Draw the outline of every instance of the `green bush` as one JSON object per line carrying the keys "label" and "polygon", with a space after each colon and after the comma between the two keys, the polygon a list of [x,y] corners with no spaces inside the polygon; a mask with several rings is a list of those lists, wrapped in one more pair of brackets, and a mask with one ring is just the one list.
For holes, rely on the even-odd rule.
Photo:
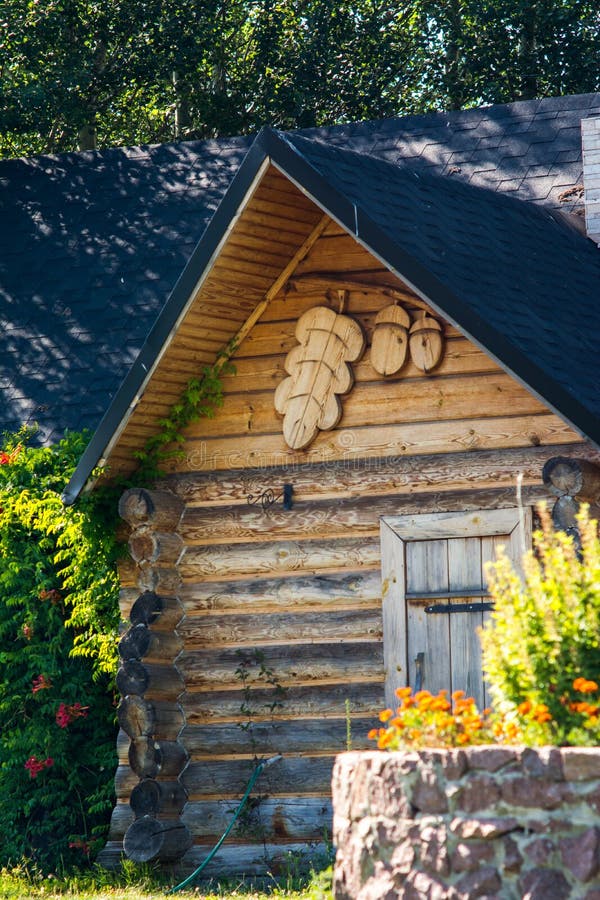
{"label": "green bush", "polygon": [[580,549],[562,532],[554,532],[546,508],[540,508],[542,528],[534,534],[534,549],[523,558],[523,577],[517,574],[504,552],[487,570],[495,608],[482,632],[483,664],[496,711],[513,717],[527,743],[553,743],[563,745],[596,745],[600,738],[600,561],[600,544],[596,521],[590,520],[585,507],[578,518],[581,541]]}
{"label": "green bush", "polygon": [[118,620],[118,584],[115,569],[116,554],[114,498],[105,491],[93,492],[74,507],[64,508],[60,497],[89,438],[83,434],[71,434],[53,448],[28,447],[29,432],[7,437],[0,458],[0,835],[0,866],[28,861],[43,871],[67,869],[92,857],[97,846],[103,843],[112,802],[116,734],[114,685]]}

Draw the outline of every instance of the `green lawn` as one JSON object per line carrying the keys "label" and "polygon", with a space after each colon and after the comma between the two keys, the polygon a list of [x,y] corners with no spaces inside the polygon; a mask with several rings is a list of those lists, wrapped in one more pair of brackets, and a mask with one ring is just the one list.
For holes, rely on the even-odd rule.
{"label": "green lawn", "polygon": [[0,900],[63,900],[68,897],[80,900],[161,900],[168,896],[189,900],[193,898],[197,900],[246,900],[331,900],[331,869],[314,874],[302,884],[297,878],[284,885],[274,883],[265,889],[258,890],[243,882],[235,882],[203,885],[169,895],[170,883],[162,883],[151,873],[132,868],[117,877],[99,869],[93,872],[71,877],[33,877],[23,869],[5,870],[0,871]]}

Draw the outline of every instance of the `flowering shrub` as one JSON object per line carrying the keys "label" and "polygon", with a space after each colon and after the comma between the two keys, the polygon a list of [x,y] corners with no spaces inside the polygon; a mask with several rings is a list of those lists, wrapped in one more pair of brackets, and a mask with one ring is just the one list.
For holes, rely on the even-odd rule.
{"label": "flowering shrub", "polygon": [[85,861],[103,841],[112,804],[116,728],[113,687],[118,619],[118,590],[114,564],[117,550],[111,506],[103,496],[90,496],[73,508],[65,508],[59,498],[87,441],[83,435],[71,435],[54,448],[29,447],[26,432],[5,440],[0,460],[0,867],[29,860],[42,870],[54,870]]}
{"label": "flowering shrub", "polygon": [[413,694],[411,687],[404,687],[395,691],[400,703],[396,711],[385,709],[378,716],[385,727],[375,728],[370,731],[368,737],[377,741],[379,749],[395,750],[409,748],[438,747],[451,747],[489,743],[500,740],[513,741],[521,735],[515,723],[506,724],[492,720],[490,708],[479,711],[473,698],[466,697],[464,691],[455,691],[448,700],[448,691],[441,690],[436,696],[423,689]]}
{"label": "flowering shrub", "polygon": [[523,577],[517,574],[505,554],[500,552],[497,562],[488,566],[488,576],[495,607],[482,633],[483,665],[490,686],[495,708],[519,719],[525,742],[567,745],[597,745],[600,739],[598,683],[600,679],[600,543],[596,524],[584,509],[578,518],[581,541],[580,551],[574,544],[572,538],[553,530],[547,510],[540,508],[542,529],[534,534],[534,549],[523,558]]}

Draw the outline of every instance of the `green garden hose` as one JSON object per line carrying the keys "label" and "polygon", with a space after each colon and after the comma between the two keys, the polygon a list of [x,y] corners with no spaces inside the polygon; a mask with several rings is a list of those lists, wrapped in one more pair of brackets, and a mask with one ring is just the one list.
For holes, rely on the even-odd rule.
{"label": "green garden hose", "polygon": [[170,889],[166,894],[173,894],[185,888],[194,881],[213,858],[231,831],[243,808],[257,780],[265,768],[282,758],[280,754],[265,760],[259,762],[255,768],[249,781],[245,792],[235,812],[231,821],[223,834],[204,860],[191,875],[190,875],[183,881]]}

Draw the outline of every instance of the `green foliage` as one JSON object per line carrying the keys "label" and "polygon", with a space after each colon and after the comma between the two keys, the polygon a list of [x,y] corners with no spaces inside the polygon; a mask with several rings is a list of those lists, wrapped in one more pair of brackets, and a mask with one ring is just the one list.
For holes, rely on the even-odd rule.
{"label": "green foliage", "polygon": [[534,534],[534,550],[523,558],[523,579],[515,571],[504,553],[488,569],[490,588],[495,604],[491,619],[482,632],[483,664],[496,707],[515,716],[528,743],[550,743],[578,745],[596,745],[600,738],[598,683],[600,679],[600,544],[596,524],[584,510],[579,517],[581,552],[564,533],[553,531],[548,513],[542,508],[542,530]]}
{"label": "green foliage", "polygon": [[204,366],[199,376],[190,379],[180,398],[171,408],[168,416],[159,421],[159,431],[147,439],[142,450],[132,453],[139,463],[133,477],[135,484],[147,485],[163,475],[162,465],[170,459],[182,455],[181,445],[185,439],[183,432],[186,426],[204,417],[212,417],[223,402],[221,375],[235,373],[235,368],[229,361],[236,345],[233,340],[218,356],[216,362],[211,366]]}
{"label": "green foliage", "polygon": [[43,870],[64,868],[86,860],[104,839],[108,811],[112,805],[112,785],[115,763],[115,715],[113,691],[118,620],[114,504],[104,491],[84,498],[76,508],[63,506],[60,496],[89,438],[73,433],[52,448],[27,447],[29,434],[25,430],[7,439],[0,455],[0,829],[0,864],[5,865],[27,859]]}
{"label": "green foliage", "polygon": [[166,4],[156,0],[3,0],[0,17],[0,154],[9,156],[87,148],[90,132],[96,131],[99,147],[253,132],[265,123],[281,128],[305,127],[539,96],[599,90],[600,10],[594,0],[410,0],[398,3],[381,0],[182,0]]}

